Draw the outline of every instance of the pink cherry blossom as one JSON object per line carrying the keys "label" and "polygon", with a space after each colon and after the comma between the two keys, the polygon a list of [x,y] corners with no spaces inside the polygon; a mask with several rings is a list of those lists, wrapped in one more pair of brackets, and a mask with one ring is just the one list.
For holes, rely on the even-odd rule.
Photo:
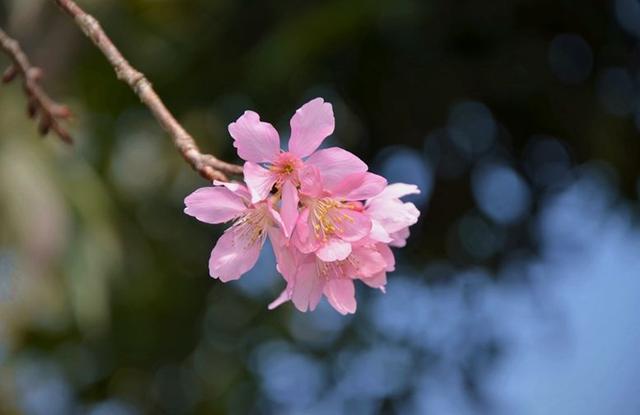
{"label": "pink cherry blossom", "polygon": [[291,132],[287,151],[280,151],[280,141],[278,133],[271,124],[261,121],[259,115],[252,111],[247,111],[235,122],[229,125],[229,132],[232,137],[239,156],[246,161],[244,167],[244,179],[250,191],[253,204],[266,199],[274,188],[278,191],[281,198],[283,223],[285,224],[285,233],[290,234],[297,219],[297,207],[298,202],[296,189],[300,184],[298,175],[305,164],[316,166],[328,180],[334,180],[348,174],[367,171],[367,165],[356,156],[340,148],[332,148],[316,151],[322,143],[334,130],[334,118],[332,106],[321,98],[317,98],[310,101],[297,110],[290,122]]}
{"label": "pink cherry blossom", "polygon": [[237,279],[252,268],[256,263],[268,233],[273,232],[281,223],[280,214],[271,207],[270,201],[264,201],[254,204],[250,202],[248,190],[244,186],[231,183],[227,183],[217,186],[201,188],[185,198],[185,213],[205,223],[216,224],[234,220],[232,226],[226,230],[212,250],[209,262],[209,271],[211,276],[225,282]]}
{"label": "pink cherry blossom", "polygon": [[402,197],[420,192],[417,186],[399,183],[388,185],[386,179],[368,171],[367,165],[354,155],[337,147],[318,150],[324,139],[334,132],[334,120],[332,106],[319,97],[298,108],[291,120],[291,136],[287,152],[280,150],[278,133],[271,124],[262,121],[256,112],[248,111],[228,127],[240,157],[244,159],[244,184],[214,182],[213,186],[198,189],[185,199],[185,212],[203,222],[214,224],[232,222],[213,248],[209,263],[210,275],[225,282],[237,279],[254,266],[267,237],[271,240],[277,263],[276,268],[285,281],[285,289],[268,307],[273,309],[290,300],[299,311],[314,310],[323,296],[341,314],[355,313],[357,306],[354,283],[359,280],[367,286],[385,291],[388,273],[395,269],[395,259],[390,247],[404,246],[409,235],[409,227],[417,222],[420,212],[412,203],[401,201]]}
{"label": "pink cherry blossom", "polygon": [[336,310],[342,314],[355,313],[357,305],[355,297],[355,290],[354,281],[359,279],[369,286],[384,290],[384,286],[386,282],[386,272],[394,269],[395,262],[392,254],[386,245],[373,243],[356,244],[347,257],[340,260],[332,261],[324,261],[314,254],[299,254],[295,277],[287,283],[287,286],[279,298],[270,305],[271,310],[290,299],[299,311],[313,311],[316,307],[323,295]]}
{"label": "pink cherry blossom", "polygon": [[303,253],[315,252],[318,257],[324,261],[344,260],[351,253],[351,243],[359,241],[368,236],[372,227],[372,222],[370,216],[364,212],[363,206],[356,201],[372,197],[380,193],[386,185],[386,180],[380,176],[368,172],[354,173],[331,185],[325,185],[316,167],[306,168],[303,174],[303,182],[301,186],[301,202],[303,209],[298,218],[293,239],[294,244]]}

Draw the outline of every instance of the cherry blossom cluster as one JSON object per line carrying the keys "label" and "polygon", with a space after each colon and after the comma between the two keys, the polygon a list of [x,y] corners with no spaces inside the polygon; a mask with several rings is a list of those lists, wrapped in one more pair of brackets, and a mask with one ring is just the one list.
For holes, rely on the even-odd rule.
{"label": "cherry blossom cluster", "polygon": [[403,247],[409,235],[409,227],[417,222],[420,213],[412,203],[400,201],[402,196],[419,193],[417,186],[403,183],[388,184],[385,178],[368,171],[368,166],[354,154],[337,147],[319,149],[322,142],[335,131],[332,105],[318,97],[299,108],[290,120],[291,132],[287,151],[281,150],[278,132],[271,124],[261,121],[257,113],[248,110],[228,128],[239,156],[244,160],[244,179],[246,184],[214,181],[213,186],[200,188],[185,198],[185,212],[203,222],[213,224],[232,222],[213,248],[209,262],[210,275],[224,282],[238,279],[256,264],[266,238],[270,239],[277,262],[277,269],[286,282],[286,287],[277,299],[268,306],[270,310],[290,300],[299,311],[314,310],[324,294],[334,309],[343,314],[354,313],[356,309],[354,279],[384,292],[388,272],[394,271],[395,261],[390,247]]}

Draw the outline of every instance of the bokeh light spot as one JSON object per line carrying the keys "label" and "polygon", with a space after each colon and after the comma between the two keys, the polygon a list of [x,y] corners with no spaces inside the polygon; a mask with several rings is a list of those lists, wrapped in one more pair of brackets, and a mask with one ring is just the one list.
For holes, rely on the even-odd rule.
{"label": "bokeh light spot", "polygon": [[528,211],[531,200],[530,192],[527,183],[512,169],[504,165],[492,164],[480,165],[474,172],[472,179],[472,188],[474,197],[481,211],[494,221],[500,224],[511,224],[521,219]]}
{"label": "bokeh light spot", "polygon": [[636,0],[616,0],[615,5],[615,14],[619,24],[627,32],[637,37],[640,37],[640,3]]}
{"label": "bokeh light spot", "polygon": [[421,191],[421,194],[407,196],[402,200],[412,202],[419,207],[424,205],[428,199],[431,192],[433,179],[431,170],[428,164],[418,151],[402,146],[394,146],[383,149],[380,153],[377,160],[378,172],[386,178],[390,184],[399,182],[416,184]]}
{"label": "bokeh light spot", "polygon": [[577,84],[585,81],[590,75],[593,65],[593,54],[590,46],[582,37],[576,34],[560,34],[553,39],[550,45],[548,55],[549,64],[552,72],[560,81],[569,84]]}
{"label": "bokeh light spot", "polygon": [[565,183],[570,176],[571,160],[570,154],[564,145],[558,140],[552,137],[544,136],[534,136],[525,148],[524,161],[526,171],[533,184],[541,188],[546,188],[553,187]]}
{"label": "bokeh light spot", "polygon": [[448,128],[452,142],[464,153],[471,157],[481,154],[488,150],[494,142],[497,132],[497,125],[489,108],[482,103],[474,101],[464,101],[453,106],[450,112],[448,122]]}
{"label": "bokeh light spot", "polygon": [[608,113],[618,116],[627,116],[633,111],[635,100],[635,88],[633,80],[627,70],[622,68],[609,68],[604,71],[599,78],[598,83],[598,94],[600,101]]}

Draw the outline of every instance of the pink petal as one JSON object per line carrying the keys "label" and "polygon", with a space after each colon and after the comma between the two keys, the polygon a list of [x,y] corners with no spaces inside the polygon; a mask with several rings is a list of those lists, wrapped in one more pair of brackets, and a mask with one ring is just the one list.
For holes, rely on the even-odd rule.
{"label": "pink petal", "polygon": [[214,180],[213,184],[217,186],[223,186],[234,193],[246,200],[249,201],[251,197],[248,188],[243,184],[236,182],[225,182]]}
{"label": "pink petal", "polygon": [[311,227],[309,219],[310,212],[308,208],[304,208],[301,212],[294,230],[292,240],[294,245],[299,251],[306,254],[311,253],[317,250],[319,246],[319,244]]}
{"label": "pink petal", "polygon": [[380,289],[385,294],[385,286],[387,282],[387,277],[386,272],[381,272],[376,274],[369,278],[365,278],[361,279],[362,282],[371,287]]}
{"label": "pink petal", "polygon": [[401,230],[390,235],[393,239],[393,241],[389,243],[390,246],[397,247],[402,247],[406,246],[406,241],[410,235],[410,231],[409,228],[403,228]]}
{"label": "pink petal", "polygon": [[239,228],[230,228],[221,236],[212,251],[209,263],[209,271],[211,276],[225,282],[238,279],[253,267],[257,261],[265,239],[258,240],[251,244],[247,244],[240,236]]}
{"label": "pink petal", "polygon": [[277,254],[276,247],[284,247],[288,245],[288,241],[284,234],[282,230],[274,227],[270,227],[267,232],[270,240],[274,249],[274,254],[276,254],[276,260],[277,258]]}
{"label": "pink petal", "polygon": [[300,192],[308,196],[316,198],[320,198],[322,194],[322,190],[323,184],[319,169],[315,166],[310,165],[306,165],[299,174],[299,178],[301,185]]}
{"label": "pink petal", "polygon": [[407,195],[414,194],[419,194],[420,192],[419,188],[415,185],[402,183],[394,183],[387,186],[377,197],[384,198],[400,198]]}
{"label": "pink petal", "polygon": [[355,288],[352,280],[346,279],[331,279],[326,284],[324,288],[324,293],[332,306],[340,313],[344,315],[351,313],[355,313],[357,306],[355,296]]}
{"label": "pink petal", "polygon": [[338,239],[332,239],[322,247],[315,252],[318,258],[325,262],[332,262],[346,259],[351,253],[352,249],[350,243],[342,241]]}
{"label": "pink petal", "polygon": [[391,242],[393,240],[388,233],[380,223],[376,220],[372,220],[372,226],[371,231],[369,237],[374,240],[378,242],[387,243]]}
{"label": "pink petal", "polygon": [[276,182],[277,177],[269,170],[264,168],[257,164],[250,162],[246,162],[244,165],[244,178],[251,194],[251,199],[252,203],[256,203],[267,198]]}
{"label": "pink petal", "polygon": [[357,275],[348,275],[348,277],[355,278],[368,278],[377,273],[385,270],[388,264],[387,261],[380,252],[370,246],[364,247],[355,247],[352,253],[352,258],[357,267],[354,271]]}
{"label": "pink petal", "polygon": [[239,156],[246,161],[257,162],[255,163],[273,161],[278,155],[280,151],[279,136],[274,127],[270,124],[265,122],[261,122],[258,114],[252,111],[247,111],[235,122],[230,124],[228,128],[230,134],[234,139],[234,147],[237,148]]}
{"label": "pink petal", "polygon": [[320,150],[312,154],[305,162],[305,164],[315,166],[321,173],[322,178],[325,184],[330,188],[339,182],[347,176],[354,173],[358,173],[367,171],[368,167],[361,159],[349,152],[343,149],[336,147],[329,148]]}
{"label": "pink petal", "polygon": [[302,158],[308,156],[316,150],[321,144],[324,139],[333,133],[334,129],[334,117],[331,104],[327,103],[321,98],[317,98],[304,105],[296,111],[290,122],[291,128],[291,137],[289,141],[289,151]]}
{"label": "pink petal", "polygon": [[287,237],[291,234],[298,218],[298,205],[299,201],[298,192],[295,186],[290,180],[287,180],[282,187],[282,193],[281,214],[284,225],[284,230]]}
{"label": "pink petal", "polygon": [[281,232],[283,243],[274,238],[274,236],[270,231],[269,235],[277,262],[276,267],[278,271],[289,284],[294,282],[298,266],[299,260],[297,251],[292,246],[288,245]]}
{"label": "pink petal", "polygon": [[315,260],[303,263],[299,268],[296,277],[291,300],[299,311],[305,312],[308,310],[314,310],[321,298],[324,286],[323,282],[317,274]]}
{"label": "pink petal", "polygon": [[269,236],[276,259],[277,263],[276,268],[282,275],[287,283],[286,287],[279,296],[279,297],[269,304],[268,309],[271,310],[290,300],[293,295],[293,291],[295,284],[295,279],[298,268],[298,264],[300,261],[300,254],[288,244],[288,240],[284,236],[283,232],[275,228],[269,229]]}
{"label": "pink petal", "polygon": [[415,224],[418,220],[420,213],[413,203],[404,203],[397,199],[375,198],[367,205],[366,210],[369,215],[378,222],[390,234]]}
{"label": "pink petal", "polygon": [[195,217],[202,222],[214,224],[226,222],[242,214],[247,208],[242,198],[224,187],[204,187],[197,190],[185,198],[185,207],[184,212],[189,215]]}
{"label": "pink petal", "polygon": [[341,180],[337,185],[329,187],[325,185],[333,196],[340,199],[350,201],[363,200],[371,198],[382,192],[388,182],[381,176],[366,172],[352,173]]}
{"label": "pink petal", "polygon": [[288,241],[283,232],[279,229],[273,227],[269,229],[268,233],[277,263],[276,268],[282,275],[287,283],[286,287],[274,301],[268,305],[268,309],[271,310],[290,300],[293,294],[293,290],[297,268],[297,264],[296,251],[292,249],[288,245]]}
{"label": "pink petal", "polygon": [[376,248],[381,255],[384,259],[386,263],[385,271],[390,272],[395,271],[395,259],[394,255],[392,251],[388,245],[383,243],[376,244]]}
{"label": "pink petal", "polygon": [[336,217],[341,217],[341,220],[334,219],[333,223],[339,223],[341,232],[337,234],[342,240],[349,242],[355,242],[360,240],[369,235],[372,227],[372,222],[369,216],[365,213],[350,209],[338,209]]}
{"label": "pink petal", "polygon": [[268,201],[267,203],[267,207],[273,221],[277,226],[278,227],[273,229],[281,230],[283,233],[285,227],[284,223],[279,212],[273,208],[272,202]]}
{"label": "pink petal", "polygon": [[281,293],[275,300],[268,305],[268,310],[272,310],[278,307],[284,303],[291,300],[292,290],[287,287]]}

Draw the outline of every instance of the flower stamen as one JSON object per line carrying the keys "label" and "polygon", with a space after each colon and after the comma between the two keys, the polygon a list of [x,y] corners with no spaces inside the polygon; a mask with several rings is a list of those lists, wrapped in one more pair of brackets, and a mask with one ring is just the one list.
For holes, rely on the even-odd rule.
{"label": "flower stamen", "polygon": [[252,209],[233,224],[232,227],[237,229],[238,240],[243,242],[243,248],[247,249],[251,247],[259,241],[262,242],[266,236],[265,229],[272,223],[265,207],[257,207],[259,208]]}
{"label": "flower stamen", "polygon": [[354,218],[344,211],[351,209],[348,205],[330,198],[323,198],[316,202],[312,208],[311,224],[313,228],[316,238],[321,240],[326,243],[330,237],[335,235],[339,236],[345,232],[344,226],[345,222],[351,223],[355,222]]}

